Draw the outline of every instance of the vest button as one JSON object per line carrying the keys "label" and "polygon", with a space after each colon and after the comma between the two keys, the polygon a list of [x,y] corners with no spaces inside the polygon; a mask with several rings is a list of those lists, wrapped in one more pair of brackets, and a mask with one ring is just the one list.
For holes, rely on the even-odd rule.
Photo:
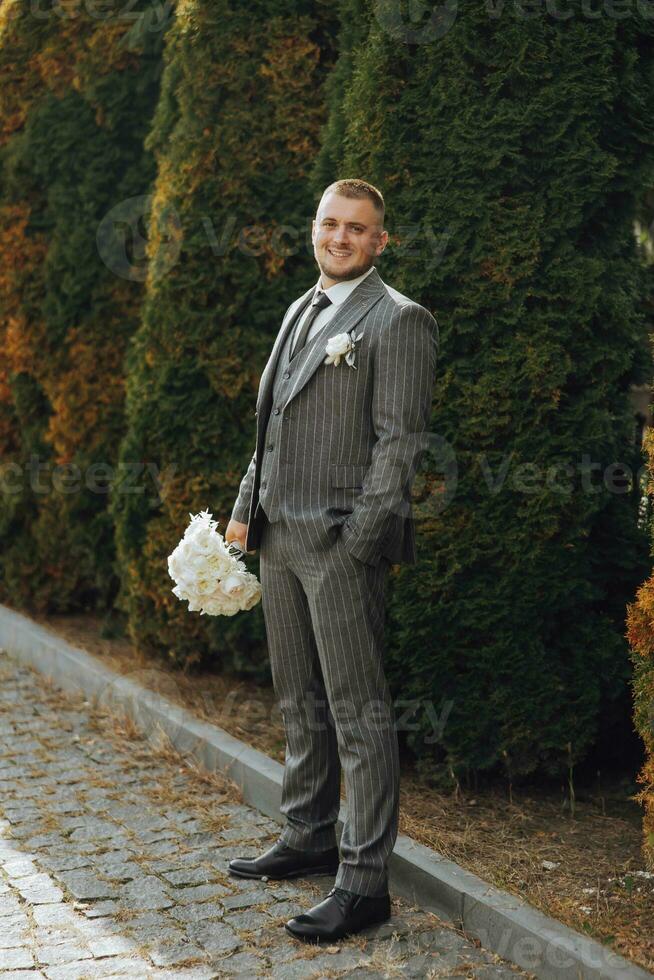
{"label": "vest button", "polygon": [[287,379],[290,377],[290,373],[289,372],[285,372],[283,375],[284,380],[285,379]]}
{"label": "vest button", "polygon": [[266,485],[266,481],[262,481],[260,485],[261,487],[261,489],[265,489]]}

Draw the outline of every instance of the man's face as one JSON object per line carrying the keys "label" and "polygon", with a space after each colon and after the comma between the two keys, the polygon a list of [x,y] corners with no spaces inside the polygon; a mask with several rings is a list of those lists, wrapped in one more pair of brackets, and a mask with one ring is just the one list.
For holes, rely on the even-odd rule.
{"label": "man's face", "polygon": [[388,240],[388,233],[382,229],[379,216],[371,200],[367,198],[353,199],[331,192],[322,198],[312,225],[312,239],[315,257],[320,269],[323,286],[327,288],[337,282],[350,280],[365,273],[373,263],[375,257],[381,254]]}

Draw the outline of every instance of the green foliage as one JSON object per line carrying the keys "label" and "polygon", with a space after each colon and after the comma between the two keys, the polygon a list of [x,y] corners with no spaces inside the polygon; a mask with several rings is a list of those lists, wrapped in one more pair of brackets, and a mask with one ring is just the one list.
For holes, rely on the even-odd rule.
{"label": "green foliage", "polygon": [[[10,274],[0,283],[0,304],[5,340],[2,366],[5,413],[13,418],[13,438],[3,465],[14,464],[13,491],[0,497],[0,527],[4,528],[0,575],[2,597],[18,604],[56,611],[109,605],[117,587],[112,522],[107,509],[107,479],[101,478],[114,464],[123,426],[123,360],[127,340],[135,327],[143,284],[123,278],[108,264],[95,236],[116,203],[148,190],[154,175],[152,156],[142,146],[157,93],[162,35],[152,31],[136,49],[125,42],[132,21],[120,16],[98,18],[85,11],[35,10],[32,4],[17,2],[0,35],[0,77],[7,81],[0,97],[4,125],[0,133],[2,244],[13,249]],[[149,4],[138,2],[131,11],[148,9]]]}
{"label": "green foliage", "polygon": [[[396,693],[421,704],[419,729],[408,736],[414,751],[458,772],[502,765],[511,776],[540,769],[557,774],[584,757],[598,739],[608,710],[613,740],[629,733],[628,657],[624,634],[624,607],[647,565],[647,541],[636,525],[636,476],[622,493],[601,485],[611,463],[623,463],[635,474],[642,461],[634,444],[629,385],[644,380],[646,336],[642,302],[643,275],[631,228],[638,200],[652,179],[654,124],[646,109],[651,82],[653,25],[636,15],[624,20],[584,18],[582,3],[571,3],[572,18],[516,17],[508,8],[494,24],[485,8],[464,0],[452,25],[437,41],[407,43],[374,16],[365,45],[359,45],[337,118],[345,130],[336,178],[357,175],[379,186],[385,195],[391,243],[380,263],[382,279],[428,307],[439,320],[441,347],[432,423],[434,439],[414,487],[420,562],[393,575],[390,604],[389,669]],[[430,703],[444,723],[438,735],[426,710]],[[598,470],[583,474],[585,456]]]}
{"label": "green foliage", "polygon": [[[648,572],[648,541],[636,523],[640,453],[634,445],[629,387],[651,376],[645,317],[652,284],[634,245],[633,221],[652,182],[654,129],[649,109],[654,25],[640,16],[588,18],[581,0],[572,0],[570,18],[520,17],[507,7],[497,14],[463,0],[448,30],[431,39],[427,22],[402,29],[397,6],[365,0],[341,3],[259,0],[240,6],[202,0],[177,2],[171,23],[156,25],[158,4],[139,2],[139,20],[95,19],[82,12],[34,17],[26,0],[0,0],[0,476],[18,489],[0,494],[0,599],[49,609],[112,608],[137,647],[187,669],[213,662],[265,675],[265,634],[261,607],[225,621],[193,615],[173,596],[166,561],[193,514],[208,508],[224,529],[255,444],[254,404],[261,374],[286,307],[317,277],[310,239],[314,206],[326,185],[343,176],[367,178],[385,193],[390,243],[378,267],[385,282],[431,309],[439,321],[441,342],[430,446],[413,490],[420,562],[394,570],[389,587],[388,669],[397,697],[417,704],[408,744],[450,786],[464,772],[502,767],[511,775],[566,772],[594,747],[618,753],[629,728],[631,670],[624,634],[624,605]],[[118,473],[110,492],[52,490],[52,467],[74,466],[83,478],[100,462]],[[651,671],[636,661],[641,730],[651,702]],[[50,466],[46,494],[35,491],[32,459]],[[634,475],[611,489],[613,463],[623,463]],[[636,639],[647,648],[648,615],[642,613]]]}
{"label": "green foliage", "polygon": [[168,36],[161,96],[147,145],[156,154],[158,169],[149,233],[150,268],[142,322],[128,353],[127,407],[128,429],[120,455],[125,467],[143,459],[161,472],[161,503],[115,489],[112,500],[122,581],[119,603],[129,618],[131,639],[142,649],[189,666],[209,660],[255,670],[264,669],[264,630],[261,606],[245,617],[217,620],[192,614],[172,593],[166,560],[186,528],[190,514],[209,509],[224,531],[255,442],[254,408],[259,379],[286,308],[316,276],[310,245],[307,166],[316,151],[324,113],[321,89],[329,66],[319,43],[332,24],[329,6],[295,2],[250,4],[238,8],[223,2],[194,2],[181,5]]}

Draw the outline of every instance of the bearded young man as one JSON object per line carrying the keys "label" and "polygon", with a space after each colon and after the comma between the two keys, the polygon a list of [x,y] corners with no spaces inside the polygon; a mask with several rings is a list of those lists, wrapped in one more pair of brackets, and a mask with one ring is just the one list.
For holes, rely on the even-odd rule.
{"label": "bearded young man", "polygon": [[[393,707],[383,668],[385,583],[391,562],[416,562],[415,532],[411,509],[411,487],[426,444],[439,340],[437,321],[425,308],[383,283],[373,263],[388,244],[381,191],[361,179],[344,179],[331,184],[323,193],[312,227],[314,255],[320,271],[319,281],[288,308],[258,388],[256,449],[241,485],[224,538],[251,553],[259,547],[262,602],[275,692],[280,701],[287,741],[281,807],[286,823],[276,844],[257,858],[231,860],[228,870],[236,876],[279,879],[319,873],[335,875],[335,886],[321,903],[286,923],[286,929],[299,939],[331,941],[390,918],[387,863],[397,836],[399,800],[399,759]],[[338,851],[335,834],[342,767],[348,807]]]}

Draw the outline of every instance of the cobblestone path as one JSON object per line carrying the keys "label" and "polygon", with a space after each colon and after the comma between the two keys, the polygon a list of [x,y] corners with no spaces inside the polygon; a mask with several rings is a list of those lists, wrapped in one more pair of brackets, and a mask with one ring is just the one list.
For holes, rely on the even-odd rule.
{"label": "cobblestone path", "polygon": [[328,948],[297,943],[282,929],[285,920],[319,900],[332,887],[331,879],[263,883],[231,878],[226,872],[227,859],[240,854],[257,854],[278,837],[278,825],[240,801],[234,787],[222,776],[200,772],[160,740],[137,733],[128,720],[100,711],[82,699],[63,693],[0,651],[0,975],[3,980],[76,980],[117,977],[205,980],[216,977],[334,978],[449,977],[495,978],[529,976],[479,948],[436,917],[395,900],[392,922]]}

